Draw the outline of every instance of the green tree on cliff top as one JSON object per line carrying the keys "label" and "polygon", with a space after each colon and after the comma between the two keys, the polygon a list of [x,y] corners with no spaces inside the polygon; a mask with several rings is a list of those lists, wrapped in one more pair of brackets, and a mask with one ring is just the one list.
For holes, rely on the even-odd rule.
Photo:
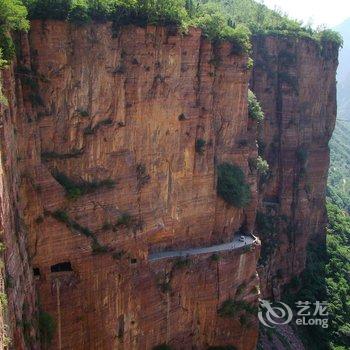
{"label": "green tree on cliff top", "polygon": [[0,60],[3,59],[0,64],[0,69],[7,63],[3,60],[9,60],[13,58],[14,52],[14,46],[9,34],[13,30],[27,30],[29,26],[27,19],[27,11],[25,7],[20,0],[0,0],[0,45],[1,53]]}
{"label": "green tree on cliff top", "polygon": [[[0,0],[0,70],[4,68],[9,62],[13,58],[15,51],[14,45],[10,36],[10,32],[13,30],[27,30],[29,26],[27,19],[27,11],[20,0]],[[2,93],[1,82],[1,75],[0,77],[0,103],[6,103],[6,99],[4,97]]]}

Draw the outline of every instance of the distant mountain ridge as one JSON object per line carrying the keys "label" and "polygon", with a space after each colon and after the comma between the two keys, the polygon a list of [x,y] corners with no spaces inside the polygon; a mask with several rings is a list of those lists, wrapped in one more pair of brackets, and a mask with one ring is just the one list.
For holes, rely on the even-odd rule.
{"label": "distant mountain ridge", "polygon": [[342,23],[336,27],[334,29],[340,33],[343,37],[344,41],[344,45],[340,52],[339,59],[339,64],[337,77],[338,81],[338,115],[343,118],[350,119],[350,18]]}
{"label": "distant mountain ridge", "polygon": [[330,144],[331,152],[331,164],[329,172],[327,195],[330,200],[341,208],[350,212],[350,127],[350,18],[335,28],[343,37],[344,46],[339,55],[339,65],[337,74],[338,86],[338,93],[337,97],[338,107],[338,115],[336,127]]}

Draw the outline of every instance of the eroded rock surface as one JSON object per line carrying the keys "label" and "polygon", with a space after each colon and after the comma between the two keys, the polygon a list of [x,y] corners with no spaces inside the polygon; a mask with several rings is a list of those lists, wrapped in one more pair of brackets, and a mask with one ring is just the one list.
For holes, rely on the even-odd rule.
{"label": "eroded rock surface", "polygon": [[[259,293],[257,270],[260,248],[259,244],[217,254],[202,254],[181,259],[148,260],[149,253],[206,247],[231,242],[234,232],[255,232],[263,243],[259,269],[263,297],[279,298],[283,287],[304,269],[307,243],[324,239],[326,177],[329,163],[328,142],[333,130],[336,112],[335,85],[337,50],[330,46],[322,49],[309,39],[262,37],[254,39],[253,56],[255,63],[250,85],[262,103],[266,118],[258,133],[260,153],[270,164],[270,177],[259,180],[259,195],[256,171],[249,166],[258,153],[256,124],[247,116],[247,94],[250,75],[247,57],[232,54],[230,44],[213,45],[202,38],[200,31],[193,29],[184,37],[171,28],[149,27],[145,28],[125,27],[116,31],[111,24],[96,24],[78,27],[59,21],[32,22],[30,34],[17,37],[20,54],[11,68],[2,74],[8,106],[1,106],[1,226],[6,247],[4,254],[6,269],[1,271],[6,283],[9,302],[7,316],[14,347],[18,349],[39,349],[37,314],[44,312],[49,313],[58,324],[50,346],[44,338],[41,347],[56,349],[149,349],[165,342],[177,349],[203,349],[217,345],[232,345],[239,349],[255,349],[259,329],[256,314],[250,313],[257,304]],[[239,209],[228,206],[216,194],[216,166],[223,162],[235,163],[243,170],[252,190],[253,198],[248,208]],[[217,311],[229,299],[236,301],[238,310],[233,318],[221,317]],[[258,226],[254,221],[258,210]]]}
{"label": "eroded rock surface", "polygon": [[254,66],[251,85],[262,105],[266,119],[261,128],[259,138],[260,152],[270,165],[271,174],[268,178],[260,180],[259,201],[258,210],[265,215],[259,217],[270,222],[276,228],[262,234],[261,229],[257,224],[256,231],[262,241],[262,265],[259,269],[263,296],[279,298],[284,286],[294,279],[293,285],[297,287],[296,277],[303,271],[305,265],[307,246],[310,242],[322,242],[325,238],[326,211],[325,206],[325,194],[329,163],[329,151],[328,144],[334,128],[336,116],[336,70],[338,62],[338,50],[330,44],[322,48],[312,40],[304,39],[269,37],[255,37],[253,48]]}
{"label": "eroded rock surface", "polygon": [[[109,23],[77,27],[60,21],[32,22],[30,33],[19,38],[21,54],[5,82],[9,106],[3,113],[3,147],[4,169],[12,168],[2,176],[17,190],[2,205],[12,205],[23,225],[23,243],[14,240],[15,224],[9,224],[5,234],[24,253],[13,261],[22,270],[25,280],[15,275],[23,299],[27,292],[31,298],[30,309],[49,313],[56,321],[57,327],[50,349],[149,349],[159,344],[168,343],[178,349],[205,349],[211,345],[233,345],[240,349],[254,349],[257,340],[258,326],[256,317],[242,310],[232,319],[219,317],[218,310],[224,301],[231,298],[256,307],[259,292],[256,269],[260,245],[214,256],[203,255],[184,261],[148,262],[149,252],[208,246],[231,241],[234,233],[239,230],[251,231],[254,227],[257,198],[256,175],[249,170],[248,159],[256,157],[256,126],[247,117],[247,92],[250,73],[247,67],[247,57],[233,55],[229,43],[214,46],[202,38],[199,30],[192,30],[183,37],[171,28],[149,27],[145,28],[125,27],[116,32]],[[249,207],[243,210],[230,207],[216,195],[216,165],[226,161],[236,164],[242,168],[252,189],[253,198]],[[19,324],[23,318],[14,313],[15,348],[37,348],[35,333],[28,335]],[[19,301],[15,290],[9,290],[12,305]],[[197,140],[205,140],[204,149],[196,150]],[[33,278],[39,301],[35,307]],[[76,182],[85,185],[77,189]]]}

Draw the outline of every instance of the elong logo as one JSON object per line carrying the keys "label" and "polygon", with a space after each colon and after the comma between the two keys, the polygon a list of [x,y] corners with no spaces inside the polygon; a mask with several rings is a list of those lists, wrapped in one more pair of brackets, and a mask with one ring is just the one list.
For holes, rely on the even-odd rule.
{"label": "elong logo", "polygon": [[[297,301],[294,306],[297,310],[294,315],[291,307],[283,302],[275,302],[273,303],[267,300],[260,300],[260,304],[258,316],[260,322],[266,327],[273,328],[277,325],[289,324],[293,320],[293,316],[295,316],[294,323],[299,326],[320,326],[323,328],[328,328],[328,313],[327,309],[328,305],[327,302],[316,301],[313,305],[310,301]],[[312,305],[314,306],[314,311],[310,310]]]}
{"label": "elong logo", "polygon": [[263,325],[267,327],[272,328],[276,325],[282,324],[286,324],[290,323],[293,317],[293,313],[290,307],[286,304],[282,302],[275,303],[275,306],[267,300],[260,300],[260,307],[258,315],[259,320]]}

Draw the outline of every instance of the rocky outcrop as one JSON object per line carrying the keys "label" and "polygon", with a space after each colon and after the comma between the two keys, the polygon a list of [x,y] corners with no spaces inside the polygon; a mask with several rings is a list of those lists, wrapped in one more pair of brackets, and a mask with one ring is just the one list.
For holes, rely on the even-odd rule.
{"label": "rocky outcrop", "polygon": [[38,336],[36,300],[36,296],[30,256],[27,249],[27,229],[23,214],[23,205],[21,192],[25,171],[23,164],[18,141],[23,138],[18,129],[22,123],[23,101],[21,97],[21,91],[16,81],[13,68],[3,72],[2,81],[9,105],[0,105],[1,123],[0,127],[1,159],[0,193],[1,215],[0,225],[2,241],[5,249],[1,252],[5,265],[1,266],[0,290],[1,296],[1,331],[0,348],[13,344],[16,349],[38,348]]}
{"label": "rocky outcrop", "polygon": [[262,241],[262,254],[259,271],[263,296],[279,298],[284,286],[291,281],[297,288],[297,277],[304,269],[308,243],[313,241],[317,243],[325,239],[326,212],[325,207],[325,193],[329,162],[329,151],[328,144],[334,128],[336,115],[336,74],[338,51],[331,43],[322,47],[313,40],[307,39],[284,38],[271,36],[254,37],[253,48],[254,66],[251,85],[262,105],[266,119],[259,132],[259,152],[270,164],[270,175],[260,180],[258,215],[256,231]]}
{"label": "rocky outcrop", "polygon": [[[204,349],[213,345],[233,345],[240,349],[254,349],[257,339],[258,321],[250,313],[258,298],[256,267],[260,245],[212,256],[204,254],[186,259],[149,262],[149,252],[206,246],[230,241],[236,231],[252,232],[254,226],[257,201],[256,174],[250,171],[248,160],[257,156],[255,124],[247,117],[247,93],[250,74],[246,57],[234,55],[228,42],[214,46],[193,29],[184,37],[171,28],[149,27],[145,28],[127,27],[116,29],[110,24],[97,24],[78,27],[61,22],[32,22],[30,34],[18,38],[21,51],[12,73],[5,82],[9,106],[3,113],[2,156],[6,158],[2,177],[7,183],[2,196],[3,216],[14,217],[5,228],[5,236],[10,245],[7,268],[16,282],[8,296],[14,309],[30,306],[24,317],[38,311],[42,316],[42,346],[57,349],[150,349],[158,344],[167,343],[181,349]],[[223,162],[236,163],[244,172],[254,194],[251,203],[245,210],[231,207],[216,195],[216,166]],[[20,322],[24,318],[15,310],[12,321],[15,348],[37,348],[34,330],[26,337]],[[233,318],[222,317],[217,312],[226,300],[233,300],[237,307]],[[57,326],[52,338],[50,332],[51,316]],[[33,321],[25,323],[28,329],[37,328]],[[34,302],[34,280],[39,303]]]}
{"label": "rocky outcrop", "polygon": [[[256,309],[259,293],[257,268],[260,251],[259,241],[248,247],[174,259],[150,260],[148,255],[167,250],[180,250],[231,242],[234,234],[253,232],[263,240],[259,271],[263,296],[279,298],[284,286],[295,279],[304,268],[307,244],[324,240],[325,209],[324,194],[329,161],[328,142],[333,130],[336,112],[335,77],[338,50],[330,45],[321,47],[312,40],[268,36],[254,38],[253,53],[255,63],[250,85],[261,102],[266,118],[258,132],[259,153],[270,163],[270,174],[259,179],[251,161],[257,157],[257,129],[254,121],[248,119],[247,96],[250,73],[247,57],[233,54],[230,43],[213,44],[203,39],[199,30],[191,29],[187,35],[180,35],[175,28],[145,27],[114,28],[111,24],[93,24],[80,27],[57,21],[34,21],[28,35],[19,35],[16,40],[20,51],[12,67],[2,73],[8,106],[1,106],[1,227],[6,248],[4,253],[5,267],[1,274],[7,288],[9,310],[2,317],[8,324],[15,349],[150,349],[165,342],[177,349],[206,349],[210,346],[232,345],[239,349],[255,349],[258,328]],[[224,162],[234,163],[242,169],[252,190],[252,200],[246,209],[230,207],[216,194],[217,166]],[[220,311],[227,300],[232,312],[229,318]],[[39,346],[38,320],[42,330]],[[0,279],[0,294],[5,288]]]}

